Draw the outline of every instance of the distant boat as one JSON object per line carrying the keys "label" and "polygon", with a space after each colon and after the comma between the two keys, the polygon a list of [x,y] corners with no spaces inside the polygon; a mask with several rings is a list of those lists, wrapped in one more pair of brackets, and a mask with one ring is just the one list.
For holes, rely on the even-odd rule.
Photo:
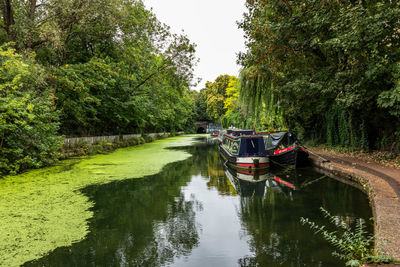
{"label": "distant boat", "polygon": [[211,132],[211,136],[214,137],[218,137],[219,136],[219,132],[221,131],[218,130],[214,130]]}
{"label": "distant boat", "polygon": [[301,167],[307,165],[308,161],[309,153],[304,147],[293,132],[289,131],[279,131],[275,132],[260,132],[256,134],[264,137],[266,150],[270,160],[271,165],[282,167],[292,166],[297,167]]}
{"label": "distant boat", "polygon": [[264,140],[263,136],[259,136],[255,135],[253,130],[232,130],[230,134],[225,134],[223,135],[221,144],[219,146],[219,150],[222,156],[227,162],[228,165],[232,168],[246,170],[260,170],[269,168],[269,161],[265,147]]}

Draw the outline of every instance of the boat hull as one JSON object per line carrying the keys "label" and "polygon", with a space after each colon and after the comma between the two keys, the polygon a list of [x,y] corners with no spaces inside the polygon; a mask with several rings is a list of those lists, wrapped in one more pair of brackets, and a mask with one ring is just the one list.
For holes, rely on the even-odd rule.
{"label": "boat hull", "polygon": [[269,161],[268,157],[243,157],[235,156],[230,153],[220,144],[219,146],[219,150],[221,155],[226,161],[229,167],[236,169],[243,170],[264,170],[269,168]]}
{"label": "boat hull", "polygon": [[281,150],[273,151],[273,153],[270,153],[269,157],[271,164],[272,165],[278,167],[288,167],[286,166],[302,167],[306,166],[308,163],[308,158],[309,154],[303,148],[299,147],[292,147],[290,148],[286,148]]}

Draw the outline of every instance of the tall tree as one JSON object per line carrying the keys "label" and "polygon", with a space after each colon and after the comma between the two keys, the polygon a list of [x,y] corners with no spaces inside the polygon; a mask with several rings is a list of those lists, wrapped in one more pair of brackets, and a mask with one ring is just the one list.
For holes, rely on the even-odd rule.
{"label": "tall tree", "polygon": [[209,116],[217,122],[221,122],[220,121],[225,112],[224,103],[226,96],[226,91],[229,86],[230,82],[237,77],[226,75],[219,75],[214,82],[207,82],[205,86],[207,99],[207,112]]}
{"label": "tall tree", "polygon": [[[400,60],[400,3],[396,1],[316,1],[309,0],[293,1],[274,1],[256,0],[247,2],[248,12],[239,26],[244,29],[247,39],[247,51],[238,57],[244,68],[247,82],[242,88],[243,94],[253,100],[268,99],[262,103],[269,103],[272,96],[275,101],[274,105],[282,108],[286,123],[299,131],[329,144],[365,149],[384,147],[393,142],[400,142],[392,137],[399,138],[400,118],[389,112],[396,98],[392,97],[388,98],[389,92],[395,93],[396,66]],[[255,107],[262,107],[261,103]],[[381,140],[386,140],[384,145]]]}

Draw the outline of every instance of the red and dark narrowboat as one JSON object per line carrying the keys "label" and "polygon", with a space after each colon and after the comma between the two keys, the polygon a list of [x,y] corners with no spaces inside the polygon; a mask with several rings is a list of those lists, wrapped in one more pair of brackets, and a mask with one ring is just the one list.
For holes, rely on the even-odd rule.
{"label": "red and dark narrowboat", "polygon": [[281,167],[291,166],[298,167],[306,166],[308,162],[309,153],[301,144],[294,133],[290,131],[281,131],[277,132],[263,133],[265,141],[266,150],[270,160],[271,165]]}
{"label": "red and dark narrowboat", "polygon": [[244,170],[260,170],[269,168],[269,161],[265,147],[263,136],[254,135],[254,131],[250,130],[235,130],[228,134],[224,134],[221,144],[219,146],[219,150],[222,156],[226,161],[227,164],[232,168]]}
{"label": "red and dark narrowboat", "polygon": [[221,131],[217,130],[213,130],[210,135],[213,137],[218,137],[219,136],[219,132]]}

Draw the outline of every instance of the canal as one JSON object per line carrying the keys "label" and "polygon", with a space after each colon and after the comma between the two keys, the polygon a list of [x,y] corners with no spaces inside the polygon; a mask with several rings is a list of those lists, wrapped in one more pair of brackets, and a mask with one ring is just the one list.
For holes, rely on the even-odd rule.
{"label": "canal", "polygon": [[81,192],[93,204],[90,210],[92,214],[88,220],[88,232],[84,239],[69,246],[58,247],[42,258],[27,262],[22,266],[344,266],[344,262],[330,254],[335,250],[318,235],[314,235],[309,228],[300,224],[300,217],[306,217],[320,224],[328,224],[328,220],[322,216],[319,208],[323,207],[339,218],[351,224],[357,218],[364,218],[367,222],[372,216],[367,196],[357,188],[327,177],[310,169],[294,170],[282,170],[254,175],[241,174],[225,167],[219,156],[217,146],[203,139],[194,144],[167,149],[177,151],[183,151],[193,156],[177,162],[167,164],[159,173],[136,179],[123,179],[104,184],[87,185]]}

